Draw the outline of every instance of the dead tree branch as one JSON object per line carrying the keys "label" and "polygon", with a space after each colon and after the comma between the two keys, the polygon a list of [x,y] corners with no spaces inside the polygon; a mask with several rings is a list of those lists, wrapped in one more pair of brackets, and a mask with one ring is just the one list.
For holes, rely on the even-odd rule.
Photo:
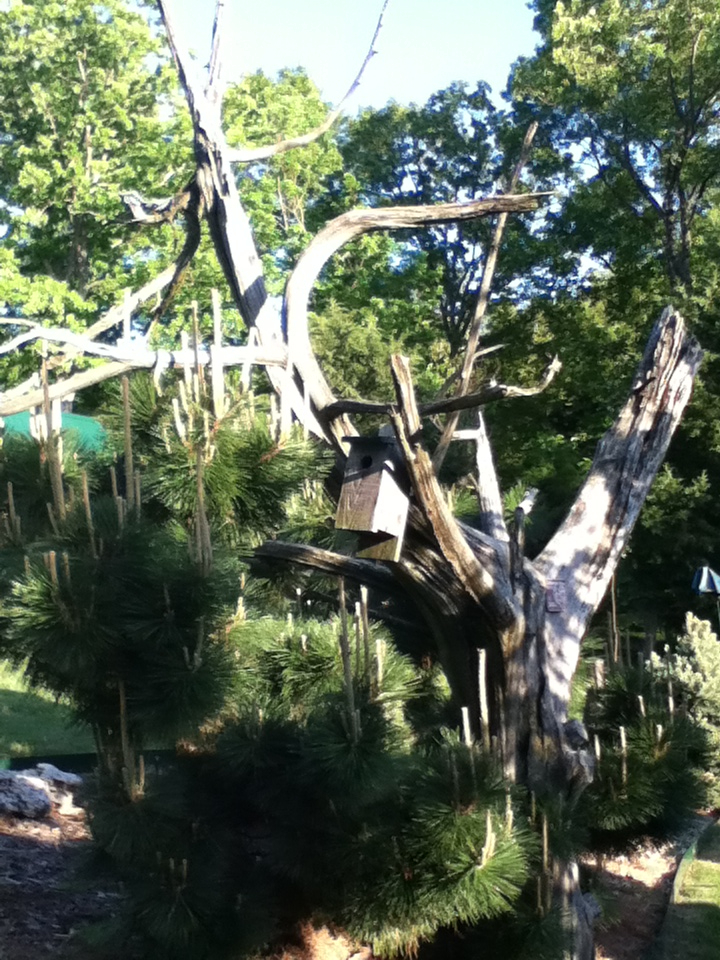
{"label": "dead tree branch", "polygon": [[[491,289],[498,257],[507,220],[508,212],[501,212],[497,219],[490,247],[485,260],[478,299],[469,335],[456,396],[467,394],[474,365],[484,318],[488,307]],[[512,194],[519,182],[521,173],[529,157],[532,143],[538,128],[537,122],[532,122],[525,135],[519,159],[508,186],[508,192]],[[441,468],[454,432],[457,427],[459,417],[457,411],[449,417],[433,456],[433,464],[438,472]]]}
{"label": "dead tree branch", "polygon": [[173,196],[160,199],[145,198],[135,192],[129,192],[122,194],[120,199],[128,208],[134,222],[144,224],[172,223],[177,216],[185,211],[191,199],[192,180],[183,190]]}
{"label": "dead tree branch", "polygon": [[[263,348],[256,346],[224,346],[213,348],[213,355],[205,348],[171,351],[159,350],[155,351],[133,344],[108,345],[95,343],[87,338],[62,330],[39,327],[22,335],[23,343],[34,339],[71,345],[73,357],[80,353],[110,361],[65,378],[49,386],[50,399],[61,399],[76,391],[122,374],[139,369],[153,369],[157,377],[168,368],[184,368],[197,362],[203,367],[217,361],[223,366],[233,366],[248,362],[282,370],[287,364],[287,354],[284,345]],[[35,378],[23,385],[25,389],[0,393],[0,416],[6,416],[33,408],[43,401],[43,390]],[[11,351],[15,340],[0,347],[0,355]]]}
{"label": "dead tree branch", "polygon": [[[267,348],[283,341],[280,316],[268,299],[261,262],[256,249],[248,217],[240,202],[221,124],[222,101],[219,80],[209,88],[204,86],[187,53],[181,48],[173,22],[171,0],[158,0],[169,43],[187,99],[193,124],[195,157],[197,166],[196,181],[215,250],[235,303],[247,327],[256,327],[260,344]],[[299,369],[300,385],[282,369],[268,368],[268,375],[276,394],[284,396],[298,419],[319,436],[328,437],[327,431],[319,423],[316,412],[334,398],[322,375],[318,378],[314,369],[309,374]],[[214,54],[211,58],[214,78],[222,74],[221,33],[217,27],[223,3],[216,9]],[[337,424],[337,434],[331,434],[338,448],[342,449],[341,434],[352,432],[352,425]]]}
{"label": "dead tree branch", "polygon": [[[479,407],[491,402],[504,399],[536,396],[544,391],[551,383],[561,368],[559,359],[556,355],[548,365],[539,384],[533,387],[523,387],[494,383],[487,384],[482,390],[475,393],[448,399],[438,400],[418,405],[417,409],[420,416],[425,417]],[[331,418],[344,414],[381,414],[390,415],[395,408],[393,404],[363,400],[343,399],[331,403],[323,411],[324,417]]]}
{"label": "dead tree branch", "polygon": [[299,544],[276,541],[267,541],[255,549],[254,556],[263,559],[293,563],[323,574],[345,577],[352,580],[393,593],[398,591],[397,583],[390,569],[372,561],[353,558],[315,547]]}
{"label": "dead tree branch", "polygon": [[307,305],[312,288],[320,272],[331,256],[345,245],[363,234],[379,230],[392,230],[424,227],[436,224],[462,222],[502,212],[511,213],[530,212],[538,209],[540,202],[549,193],[503,195],[460,203],[439,204],[432,206],[400,206],[352,210],[332,220],[315,236],[300,258],[287,284],[285,312],[289,338],[303,339],[307,326]]}
{"label": "dead tree branch", "polygon": [[618,418],[599,443],[591,469],[565,520],[533,565],[544,582],[564,584],[568,600],[562,610],[547,614],[548,695],[555,706],[566,703],[586,623],[601,601],[692,392],[693,381],[703,356],[700,346],[688,332],[683,318],[669,306],[655,325],[634,380],[631,393]]}
{"label": "dead tree branch", "polygon": [[517,613],[507,585],[499,582],[500,570],[495,552],[490,549],[483,550],[482,563],[478,552],[472,550],[450,510],[428,455],[420,443],[420,419],[411,379],[409,359],[395,355],[392,359],[392,370],[399,411],[391,414],[393,425],[402,449],[417,503],[429,522],[441,553],[467,592],[478,604],[489,612],[500,629],[505,630],[515,622]]}
{"label": "dead tree branch", "polygon": [[[312,288],[322,268],[332,255],[350,241],[366,233],[378,230],[410,228],[468,220],[502,211],[519,212],[537,209],[544,194],[529,194],[518,196],[501,196],[463,203],[353,210],[334,219],[320,231],[303,253],[288,281],[284,303],[286,330],[290,361],[299,370],[304,370],[303,381],[315,385],[314,398],[319,412],[336,402],[316,361],[310,341],[308,327],[308,304]],[[344,415],[339,411],[328,420],[330,433],[337,438],[352,432],[352,427],[347,421],[340,431],[339,424],[332,423],[333,418]]]}
{"label": "dead tree branch", "polygon": [[478,424],[473,437],[476,447],[476,485],[480,516],[480,529],[491,537],[505,542],[509,541],[509,536],[503,515],[503,503],[492,451],[483,413],[480,409],[477,414]]}
{"label": "dead tree branch", "polygon": [[165,287],[171,282],[176,270],[176,265],[172,264],[134,293],[128,294],[123,302],[111,308],[85,331],[85,336],[92,340],[96,338],[102,333],[123,322],[128,313],[133,314],[141,304],[160,294]]}
{"label": "dead tree branch", "polygon": [[245,147],[229,148],[228,153],[228,160],[232,163],[249,163],[263,161],[288,151],[309,145],[317,140],[331,129],[340,117],[346,103],[354,93],[360,84],[366,68],[371,60],[376,54],[375,45],[382,27],[384,17],[389,1],[385,0],[382,7],[368,52],[356,76],[348,90],[335,109],[330,112],[323,122],[307,133],[296,137],[285,139],[274,144],[260,147]]}
{"label": "dead tree branch", "polygon": [[[144,302],[160,293],[171,281],[176,271],[176,265],[172,264],[133,294],[127,293],[122,303],[112,307],[98,320],[87,329],[84,335],[85,341],[92,341],[102,333],[123,322]],[[17,385],[10,390],[0,393],[0,408],[5,415],[26,410],[38,405],[42,402],[42,395],[38,394],[39,377],[35,374],[22,383]],[[124,361],[121,368],[100,376],[98,367],[93,371],[85,371],[86,374],[93,373],[93,379],[86,379],[82,373],[52,385],[51,390],[53,398],[62,397],[84,386],[92,385],[112,376],[125,372],[131,368]],[[24,325],[30,325],[33,332],[31,336],[21,341],[22,333],[16,340],[16,348],[31,340],[42,339],[43,334],[39,332],[38,325],[30,321],[19,321]],[[64,352],[64,360],[70,359],[78,353],[72,348]],[[52,333],[45,339],[54,340],[61,339]],[[70,331],[62,331],[64,336]],[[53,366],[55,361],[51,361],[49,366]]]}
{"label": "dead tree branch", "polygon": [[[132,367],[130,363],[114,361],[73,375],[48,386],[48,396],[50,401],[63,398],[70,394],[111,378],[119,376],[130,371]],[[44,392],[42,387],[34,387],[20,396],[8,397],[0,394],[0,416],[7,416],[42,405],[44,398]]]}

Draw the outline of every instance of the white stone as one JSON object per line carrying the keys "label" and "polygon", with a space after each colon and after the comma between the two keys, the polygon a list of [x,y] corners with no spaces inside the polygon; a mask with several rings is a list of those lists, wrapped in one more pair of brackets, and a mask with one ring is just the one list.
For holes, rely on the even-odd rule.
{"label": "white stone", "polygon": [[49,763],[40,763],[35,768],[19,771],[0,771],[0,812],[8,813],[35,819],[47,817],[55,804],[58,808],[60,815],[75,816],[83,812],[74,803],[73,789],[82,784],[82,778],[76,774],[65,772]]}
{"label": "white stone", "polygon": [[0,771],[0,812],[18,815],[35,819],[42,819],[50,814],[52,807],[52,800],[47,785],[40,778],[32,777],[26,777],[13,771]]}

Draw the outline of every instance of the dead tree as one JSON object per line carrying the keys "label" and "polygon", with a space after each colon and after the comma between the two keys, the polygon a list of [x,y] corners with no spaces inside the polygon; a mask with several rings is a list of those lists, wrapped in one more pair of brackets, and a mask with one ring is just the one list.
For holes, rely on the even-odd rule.
{"label": "dead tree", "polygon": [[[523,555],[523,509],[510,528],[505,524],[499,487],[481,408],[485,403],[539,391],[551,381],[559,366],[555,360],[536,389],[490,384],[472,395],[462,388],[450,399],[418,407],[406,358],[393,358],[396,403],[383,405],[335,398],[315,360],[308,333],[307,308],[313,285],[326,261],[347,242],[369,231],[407,228],[538,209],[541,194],[502,195],[468,203],[352,211],[332,221],[312,240],[289,279],[281,315],[269,301],[250,224],[237,193],[233,164],[256,161],[310,142],[326,131],[336,114],[310,134],[257,150],[231,150],[221,129],[223,2],[218,0],[208,74],[201,77],[174,31],[170,0],[158,0],[167,35],[192,115],[196,172],[180,196],[163,201],[127,200],[136,219],[156,223],[182,210],[189,230],[179,262],[92,327],[85,338],[63,338],[68,349],[105,356],[111,362],[53,385],[54,397],[136,366],[161,367],[174,359],[147,352],[141,359],[92,342],[96,335],[163,288],[167,302],[197,247],[202,223],[207,225],[234,301],[255,340],[256,362],[264,363],[272,386],[280,399],[286,426],[294,419],[333,445],[342,460],[348,448],[343,439],[354,434],[350,413],[385,412],[396,434],[413,492],[402,552],[398,562],[384,565],[296,545],[268,544],[259,554],[408,594],[431,632],[458,707],[468,707],[476,735],[494,741],[507,777],[535,788],[567,794],[592,771],[588,756],[570,744],[564,732],[571,685],[586,627],[601,601],[688,400],[702,354],[678,313],[667,307],[655,325],[624,408],[598,446],[591,469],[566,518],[539,556],[531,561]],[[475,408],[479,412],[474,432],[481,528],[470,528],[453,517],[420,433],[421,417]],[[592,945],[578,903],[577,873],[571,864],[557,870],[558,886],[576,905],[575,958],[591,956]],[[0,414],[29,407],[43,394],[39,382],[29,382],[0,399]],[[33,328],[19,338],[63,339],[61,333]],[[467,385],[476,345],[463,366],[462,382]],[[486,728],[481,728],[481,704],[487,704]]]}

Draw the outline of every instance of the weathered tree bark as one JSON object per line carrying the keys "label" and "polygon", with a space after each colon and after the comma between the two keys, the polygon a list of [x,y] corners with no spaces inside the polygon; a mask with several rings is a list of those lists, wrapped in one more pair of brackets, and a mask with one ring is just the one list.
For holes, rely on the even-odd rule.
{"label": "weathered tree bark", "polygon": [[[327,437],[342,453],[344,437],[355,433],[352,424],[343,416],[326,423],[318,419],[318,413],[335,399],[316,361],[307,337],[307,295],[318,273],[331,254],[350,239],[370,230],[449,220],[520,209],[531,210],[537,207],[538,199],[531,197],[499,197],[464,206],[464,210],[451,215],[448,211],[411,208],[377,211],[356,211],[338,218],[324,228],[305,252],[289,284],[285,302],[287,338],[280,318],[268,300],[261,265],[247,216],[240,202],[231,165],[233,153],[227,146],[221,124],[222,31],[220,21],[224,4],[218,3],[211,58],[212,70],[204,87],[189,57],[179,44],[173,25],[171,0],[159,0],[159,6],[181,82],[186,92],[193,123],[195,152],[197,167],[196,179],[202,198],[202,207],[218,257],[236,304],[246,324],[257,328],[260,344],[266,346],[287,339],[289,354],[287,371],[268,371],[271,383],[285,405],[318,436]],[[313,133],[315,140],[321,131],[318,127]]]}

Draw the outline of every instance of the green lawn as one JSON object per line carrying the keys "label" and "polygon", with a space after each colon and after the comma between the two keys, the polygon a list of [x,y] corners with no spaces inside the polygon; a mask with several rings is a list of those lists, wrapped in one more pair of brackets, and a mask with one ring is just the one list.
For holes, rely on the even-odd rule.
{"label": "green lawn", "polygon": [[660,960],[717,960],[720,949],[720,824],[715,823],[699,839],[694,857],[681,867],[682,872],[676,896],[669,908],[657,952],[652,955]]}
{"label": "green lawn", "polygon": [[67,754],[93,752],[95,747],[89,730],[73,725],[70,708],[62,702],[57,703],[51,693],[29,689],[22,678],[22,673],[0,661],[0,759],[14,756]]}

